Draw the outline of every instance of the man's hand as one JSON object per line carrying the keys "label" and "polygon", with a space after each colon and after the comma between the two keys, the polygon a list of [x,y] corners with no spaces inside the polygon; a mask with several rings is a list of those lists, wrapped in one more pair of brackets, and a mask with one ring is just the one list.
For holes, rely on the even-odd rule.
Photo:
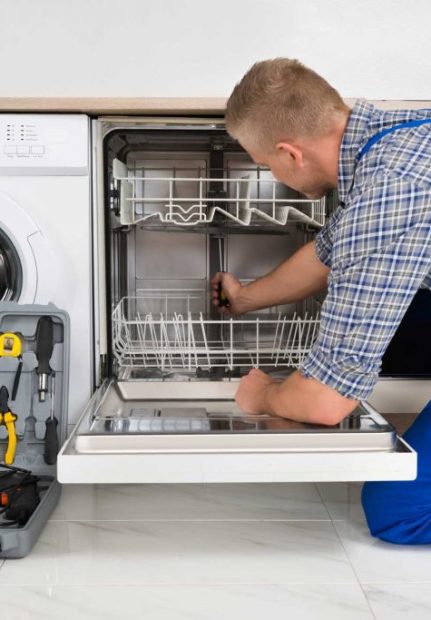
{"label": "man's hand", "polygon": [[[246,308],[241,303],[241,293],[244,287],[243,287],[238,279],[230,273],[226,272],[217,272],[211,280],[213,304],[217,307],[220,314],[237,316],[246,312]],[[228,301],[228,306],[220,305],[219,294],[219,286],[220,284],[225,295]]]}
{"label": "man's hand", "polygon": [[[304,299],[325,288],[330,269],[321,262],[317,256],[314,242],[310,242],[298,250],[294,255],[287,259],[270,273],[244,285],[234,276],[227,272],[217,272],[211,280],[213,303],[221,314],[230,315],[239,315],[256,310],[290,303]],[[229,302],[229,306],[219,305],[219,287],[220,283],[224,294]]]}
{"label": "man's hand", "polygon": [[279,382],[274,381],[265,373],[258,369],[252,369],[246,376],[241,379],[236,395],[235,399],[238,405],[244,412],[252,414],[258,414],[271,413],[268,401],[269,390],[276,389]]}

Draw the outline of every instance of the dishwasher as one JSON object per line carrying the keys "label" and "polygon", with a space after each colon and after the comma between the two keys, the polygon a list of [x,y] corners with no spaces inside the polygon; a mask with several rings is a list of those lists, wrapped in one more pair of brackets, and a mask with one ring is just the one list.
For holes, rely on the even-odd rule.
{"label": "dishwasher", "polygon": [[337,204],[336,192],[314,201],[275,181],[270,171],[254,163],[236,141],[227,134],[222,118],[160,117],[116,117],[93,119],[94,269],[94,355],[98,387],[58,456],[58,479],[64,483],[144,483],[263,482],[415,479],[416,454],[377,410],[364,401],[343,421],[334,427],[298,423],[278,417],[244,414],[234,402],[239,379],[252,368],[259,368],[280,380],[299,367],[316,339],[324,295],[238,317],[221,316],[211,303],[210,280],[214,272],[227,270],[246,283],[268,272],[316,235]]}

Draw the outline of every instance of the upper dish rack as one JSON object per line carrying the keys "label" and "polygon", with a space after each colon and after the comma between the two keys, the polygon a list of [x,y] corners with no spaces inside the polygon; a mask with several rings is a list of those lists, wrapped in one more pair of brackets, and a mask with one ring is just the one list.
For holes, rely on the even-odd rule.
{"label": "upper dish rack", "polygon": [[[325,198],[315,200],[296,197],[281,197],[279,192],[281,185],[268,174],[251,176],[244,171],[223,170],[223,178],[209,178],[202,170],[192,170],[193,176],[176,176],[175,171],[168,170],[165,176],[151,175],[158,172],[143,168],[133,174],[120,160],[113,159],[113,174],[114,186],[119,197],[119,218],[121,226],[147,222],[170,224],[184,227],[212,223],[218,214],[241,226],[248,226],[265,221],[274,225],[285,225],[289,222],[301,222],[319,228],[324,225],[326,212]],[[211,188],[215,184],[222,189],[223,196],[211,196]]]}

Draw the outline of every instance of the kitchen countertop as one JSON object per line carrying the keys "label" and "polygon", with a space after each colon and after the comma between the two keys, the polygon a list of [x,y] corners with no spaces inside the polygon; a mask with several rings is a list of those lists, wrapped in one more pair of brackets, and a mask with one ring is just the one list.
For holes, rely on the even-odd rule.
{"label": "kitchen countertop", "polygon": [[225,107],[226,98],[190,98],[186,97],[178,98],[159,98],[155,97],[135,98],[121,97],[117,98],[105,97],[0,97],[0,112],[80,112],[95,115],[104,114],[149,114],[158,113],[181,114],[195,113],[209,115],[222,113]]}
{"label": "kitchen countertop", "polygon": [[[122,114],[134,115],[145,114],[180,114],[219,115],[223,113],[227,99],[222,97],[79,97],[0,97],[0,112],[71,112],[86,113],[91,115]],[[406,107],[414,109],[429,107],[429,101],[387,100],[370,100],[370,102],[383,109],[390,109]],[[352,107],[356,99],[346,97],[345,102]]]}

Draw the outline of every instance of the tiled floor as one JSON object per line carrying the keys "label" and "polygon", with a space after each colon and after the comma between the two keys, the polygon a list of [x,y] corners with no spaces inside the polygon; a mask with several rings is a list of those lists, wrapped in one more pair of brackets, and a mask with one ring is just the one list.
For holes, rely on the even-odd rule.
{"label": "tiled floor", "polygon": [[61,501],[31,554],[25,559],[0,562],[1,620],[90,619],[208,620],[301,619],[395,619],[400,618],[429,619],[431,615],[431,548],[398,547],[372,539],[366,528],[359,500],[361,484],[332,483],[328,484],[292,484],[125,486],[70,486],[64,488]]}

